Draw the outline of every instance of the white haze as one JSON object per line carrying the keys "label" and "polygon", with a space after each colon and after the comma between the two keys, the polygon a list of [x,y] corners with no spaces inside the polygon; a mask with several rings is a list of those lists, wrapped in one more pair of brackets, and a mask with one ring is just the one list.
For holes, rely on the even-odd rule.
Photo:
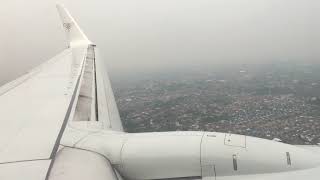
{"label": "white haze", "polygon": [[[97,44],[100,49],[101,55],[107,62],[109,71],[113,73],[140,72],[158,70],[164,71],[169,68],[180,68],[194,66],[204,66],[209,64],[234,63],[265,63],[269,61],[286,60],[291,61],[318,61],[320,56],[320,10],[320,1],[314,0],[180,0],[94,0],[87,1],[73,0],[62,0],[61,3],[66,6],[91,40]],[[1,2],[0,11],[0,49],[0,85],[20,75],[61,51],[66,47],[64,34],[55,7],[55,0],[11,0]]]}

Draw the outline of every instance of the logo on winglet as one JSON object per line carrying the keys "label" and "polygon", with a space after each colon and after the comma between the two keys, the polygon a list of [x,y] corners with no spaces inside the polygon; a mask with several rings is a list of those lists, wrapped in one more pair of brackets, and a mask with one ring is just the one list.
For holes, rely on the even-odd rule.
{"label": "logo on winglet", "polygon": [[70,23],[63,23],[63,27],[67,30],[65,31],[70,31],[72,24]]}

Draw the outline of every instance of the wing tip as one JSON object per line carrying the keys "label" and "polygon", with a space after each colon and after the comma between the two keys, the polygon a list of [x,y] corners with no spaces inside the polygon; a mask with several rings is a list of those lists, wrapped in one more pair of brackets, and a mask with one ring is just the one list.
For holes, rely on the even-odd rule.
{"label": "wing tip", "polygon": [[83,32],[74,19],[69,12],[64,6],[64,5],[60,3],[56,3],[56,7],[62,23],[68,40],[69,47],[81,45],[88,45],[93,44],[87,37]]}
{"label": "wing tip", "polygon": [[63,4],[59,3],[61,2],[56,2],[56,8],[59,9],[63,8]]}

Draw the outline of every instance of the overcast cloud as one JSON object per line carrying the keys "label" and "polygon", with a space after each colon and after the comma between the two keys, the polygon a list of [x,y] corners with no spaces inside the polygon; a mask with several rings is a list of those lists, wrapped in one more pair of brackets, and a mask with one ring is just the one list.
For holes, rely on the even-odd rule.
{"label": "overcast cloud", "polygon": [[[101,55],[107,62],[109,71],[116,73],[150,71],[168,68],[219,63],[264,63],[269,61],[282,60],[320,61],[320,1],[316,0],[166,0],[88,0],[84,1],[76,0],[60,0],[67,7],[89,38],[99,46]],[[7,81],[11,80],[63,50],[66,46],[64,34],[55,7],[56,0],[11,0],[1,2],[0,11],[0,40],[0,85]]]}

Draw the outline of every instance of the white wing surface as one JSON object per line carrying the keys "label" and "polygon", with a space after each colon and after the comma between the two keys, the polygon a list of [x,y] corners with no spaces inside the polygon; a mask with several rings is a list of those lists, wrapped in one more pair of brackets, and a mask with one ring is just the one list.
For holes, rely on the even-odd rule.
{"label": "white wing surface", "polygon": [[[54,157],[60,142],[61,137],[65,126],[69,118],[73,103],[76,96],[76,90],[79,85],[80,77],[85,49],[75,51],[68,49],[41,66],[32,71],[28,74],[2,87],[0,91],[0,112],[1,116],[0,123],[0,157],[1,169],[15,169],[20,170],[26,167],[26,172],[32,171],[45,172],[45,177],[51,161]],[[35,175],[40,175],[36,173],[30,173],[30,175]],[[0,175],[1,178],[3,172],[8,172],[3,170]],[[27,161],[29,165],[24,165]],[[37,179],[33,176],[32,179]]]}
{"label": "white wing surface", "polygon": [[[62,53],[51,60],[47,63],[33,71],[29,74],[2,88],[0,99],[0,111],[1,117],[0,121],[2,125],[0,128],[0,163],[4,163],[20,161],[27,161],[41,159],[48,159],[52,157],[56,148],[59,144],[59,134],[62,135],[63,125],[69,117],[72,102],[80,72],[82,60],[73,58],[71,50],[67,50]],[[84,50],[81,55],[84,56]]]}
{"label": "white wing surface", "polygon": [[99,54],[97,49],[95,49],[95,53],[97,54],[95,57],[97,68],[96,67],[97,81],[97,87],[96,85],[97,90],[99,119],[103,124],[104,129],[111,129],[117,131],[123,131],[123,128],[118,109],[114,96],[111,86],[110,80],[109,79],[108,74],[103,61],[102,60],[98,55]]}
{"label": "white wing surface", "polygon": [[[101,121],[104,129],[122,130],[122,126],[108,79],[102,76],[103,72],[96,73],[96,65],[94,53],[95,48],[81,30],[77,24],[67,11],[62,6],[57,6],[61,18],[66,32],[69,43],[69,48],[47,62],[18,79],[5,85],[0,88],[0,158],[0,179],[32,179],[34,180],[47,178],[53,163],[65,128],[69,121],[76,119],[90,121]],[[87,110],[77,115],[78,110]],[[113,121],[118,121],[115,123],[110,123]]]}

